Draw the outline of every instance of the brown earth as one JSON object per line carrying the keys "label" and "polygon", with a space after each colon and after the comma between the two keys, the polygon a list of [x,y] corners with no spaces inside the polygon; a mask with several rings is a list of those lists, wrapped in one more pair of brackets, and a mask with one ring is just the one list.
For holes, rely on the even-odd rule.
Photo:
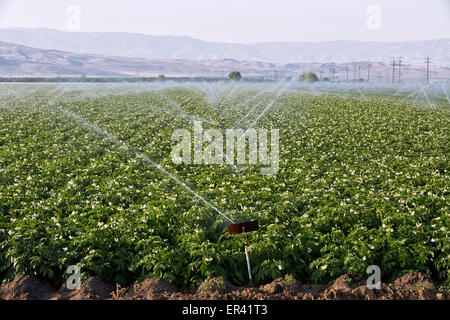
{"label": "brown earth", "polygon": [[46,300],[51,298],[54,294],[56,289],[52,286],[46,282],[39,280],[33,278],[28,276],[19,276],[11,282],[5,285],[0,287],[0,299],[7,300]]}
{"label": "brown earth", "polygon": [[105,282],[99,277],[92,277],[84,281],[79,290],[71,290],[67,288],[66,284],[63,284],[59,290],[52,296],[51,300],[103,300],[110,299],[114,290],[114,286],[110,284]]}
{"label": "brown earth", "polygon": [[429,276],[418,272],[412,272],[398,278],[391,284],[382,284],[381,289],[368,290],[363,276],[345,274],[336,279],[332,286],[318,285],[304,285],[297,281],[290,281],[280,278],[270,283],[257,287],[237,287],[226,280],[215,278],[205,280],[194,293],[183,293],[174,286],[159,279],[147,279],[143,282],[127,288],[123,288],[106,283],[100,277],[91,277],[84,282],[79,290],[69,290],[64,284],[59,290],[47,283],[28,276],[19,276],[13,281],[0,287],[0,300],[111,300],[115,299],[126,300],[260,300],[412,300],[450,300],[450,293],[439,293],[436,285]]}

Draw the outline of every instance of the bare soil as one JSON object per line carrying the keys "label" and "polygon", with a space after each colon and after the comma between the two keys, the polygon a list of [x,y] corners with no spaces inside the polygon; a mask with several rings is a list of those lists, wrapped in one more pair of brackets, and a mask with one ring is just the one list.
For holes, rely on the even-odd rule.
{"label": "bare soil", "polygon": [[288,281],[280,278],[270,283],[257,287],[237,287],[226,280],[215,278],[205,280],[194,293],[184,293],[174,286],[159,279],[147,279],[143,282],[127,288],[123,288],[106,283],[100,277],[91,277],[84,282],[79,290],[70,290],[64,285],[58,289],[47,283],[28,276],[19,276],[13,281],[0,287],[0,300],[138,300],[291,300],[450,300],[450,293],[439,293],[436,285],[429,276],[418,272],[412,272],[398,278],[391,284],[382,284],[381,289],[368,289],[362,276],[345,274],[336,279],[332,285],[304,285],[297,281]]}

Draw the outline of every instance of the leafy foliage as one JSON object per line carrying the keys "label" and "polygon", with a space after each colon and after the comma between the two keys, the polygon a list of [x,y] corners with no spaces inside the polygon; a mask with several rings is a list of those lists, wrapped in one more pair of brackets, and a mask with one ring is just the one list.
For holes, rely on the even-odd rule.
{"label": "leafy foliage", "polygon": [[280,170],[276,176],[260,176],[259,168],[242,166],[239,174],[228,166],[190,166],[173,164],[170,159],[171,133],[178,128],[192,129],[192,119],[186,115],[218,123],[223,129],[241,122],[247,112],[260,113],[274,98],[274,93],[260,93],[256,102],[242,105],[260,91],[236,90],[233,95],[213,96],[194,89],[173,88],[159,91],[100,93],[93,96],[70,90],[57,97],[53,86],[31,87],[25,95],[3,95],[0,99],[0,273],[7,281],[20,272],[62,283],[68,265],[78,264],[85,274],[97,274],[110,281],[126,284],[148,277],[158,277],[184,287],[195,286],[208,277],[225,277],[238,285],[248,281],[241,238],[226,234],[226,221],[196,200],[168,178],[110,141],[58,111],[54,102],[94,123],[159,163],[236,220],[259,219],[262,229],[248,235],[255,282],[262,283],[287,275],[307,281],[326,282],[346,272],[364,272],[369,264],[380,265],[384,277],[392,277],[410,271],[425,271],[446,280],[450,273],[448,144],[450,121],[449,108],[423,109],[406,103],[398,104],[395,97],[373,96],[365,100],[351,96],[344,98],[329,95],[313,96],[286,92],[260,120],[259,127],[280,129]]}
{"label": "leafy foliage", "polygon": [[229,78],[232,80],[241,80],[242,78],[241,73],[238,71],[234,71],[229,74]]}
{"label": "leafy foliage", "polygon": [[319,81],[319,79],[315,73],[311,72],[308,72],[301,75],[300,75],[298,80],[302,82],[306,82],[311,83]]}

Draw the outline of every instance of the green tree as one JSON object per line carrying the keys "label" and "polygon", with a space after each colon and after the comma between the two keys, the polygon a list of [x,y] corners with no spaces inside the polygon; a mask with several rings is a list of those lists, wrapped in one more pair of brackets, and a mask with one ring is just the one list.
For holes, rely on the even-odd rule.
{"label": "green tree", "polygon": [[239,71],[234,71],[229,74],[229,78],[232,80],[241,80],[242,78],[242,77]]}
{"label": "green tree", "polygon": [[301,75],[298,80],[302,82],[306,82],[311,83],[315,82],[319,80],[316,74],[312,72],[308,72]]}

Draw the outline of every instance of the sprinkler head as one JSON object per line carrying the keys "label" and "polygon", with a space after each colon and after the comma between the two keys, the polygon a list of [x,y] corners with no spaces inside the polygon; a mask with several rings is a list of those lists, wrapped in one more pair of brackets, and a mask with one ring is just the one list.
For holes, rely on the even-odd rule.
{"label": "sprinkler head", "polygon": [[259,229],[259,225],[257,220],[253,221],[245,222],[242,223],[230,224],[228,226],[228,230],[229,234],[233,235],[236,234],[242,234],[240,233],[255,231]]}

